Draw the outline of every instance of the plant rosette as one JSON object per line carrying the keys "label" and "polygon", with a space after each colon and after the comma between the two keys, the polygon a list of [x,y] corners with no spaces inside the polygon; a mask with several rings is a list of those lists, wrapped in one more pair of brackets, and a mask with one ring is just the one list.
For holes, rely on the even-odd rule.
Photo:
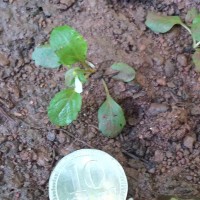
{"label": "plant rosette", "polygon": [[[49,119],[54,124],[60,126],[65,126],[71,124],[77,118],[82,106],[82,98],[81,94],[83,91],[83,85],[87,82],[90,75],[96,71],[94,64],[93,64],[87,60],[87,56],[88,44],[81,34],[69,26],[64,25],[54,28],[51,33],[50,36],[49,44],[47,44],[36,47],[32,55],[32,58],[37,66],[48,68],[58,68],[62,65],[67,67],[68,69],[65,75],[65,84],[66,88],[57,93],[51,100],[47,110]],[[98,115],[99,129],[102,133],[104,135],[111,138],[116,137],[122,130],[125,126],[126,122],[123,110],[119,104],[112,98],[104,81],[103,83],[106,93],[106,100],[101,106],[98,111]],[[129,82],[135,78],[135,69],[124,63],[114,63],[111,67],[116,73],[113,78],[120,81]]]}

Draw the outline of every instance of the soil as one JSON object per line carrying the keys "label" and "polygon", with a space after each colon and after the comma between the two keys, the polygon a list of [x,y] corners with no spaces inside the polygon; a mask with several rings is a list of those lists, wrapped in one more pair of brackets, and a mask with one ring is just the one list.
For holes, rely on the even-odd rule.
{"label": "soil", "polygon": [[[192,49],[192,40],[190,36],[183,28],[176,26],[169,33],[156,35],[145,26],[144,22],[148,10],[153,10],[168,15],[179,15],[184,20],[188,9],[195,7],[200,9],[199,0],[170,0],[166,1],[156,0],[64,0],[0,0],[0,7],[1,16],[0,21],[0,200],[48,200],[48,182],[51,171],[57,162],[65,155],[78,149],[85,148],[91,148],[100,149],[109,153],[121,163],[128,178],[129,186],[128,197],[132,197],[136,200],[169,200],[173,195],[182,199],[200,200],[200,75],[196,73],[191,59]],[[56,92],[64,88],[64,79],[65,67],[53,70],[36,67],[31,57],[34,47],[47,41],[53,27],[68,24],[76,29],[87,39],[89,46],[88,59],[98,67],[97,73],[90,77],[90,83],[86,85],[83,95],[83,108],[77,120],[67,127],[56,127],[49,122],[46,111],[49,102]],[[121,104],[126,114],[127,124],[122,133],[115,139],[109,139],[102,136],[97,127],[97,110],[105,98],[100,78],[104,78],[114,99]],[[113,80],[109,70],[110,65],[119,61],[124,62],[134,67],[137,71],[136,80],[126,84],[122,82]]]}

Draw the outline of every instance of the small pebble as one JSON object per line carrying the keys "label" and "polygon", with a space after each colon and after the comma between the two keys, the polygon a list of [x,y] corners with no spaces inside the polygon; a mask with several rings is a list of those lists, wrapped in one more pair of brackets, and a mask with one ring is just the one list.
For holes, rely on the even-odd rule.
{"label": "small pebble", "polygon": [[186,176],[186,178],[189,182],[190,181],[194,178],[191,176]]}
{"label": "small pebble", "polygon": [[196,105],[194,105],[191,109],[190,113],[191,111],[191,115],[197,116],[195,115],[200,115],[200,107]]}
{"label": "small pebble", "polygon": [[56,137],[59,143],[63,144],[66,140],[66,134],[61,131],[60,130],[59,134],[56,135]]}
{"label": "small pebble", "polygon": [[175,66],[171,61],[167,60],[165,64],[165,69],[164,67],[165,72],[165,75],[168,77],[170,77],[174,75],[175,70]]}
{"label": "small pebble", "polygon": [[118,81],[114,86],[114,90],[115,94],[120,94],[120,93],[125,91],[126,89],[125,83],[124,83],[120,81]]}
{"label": "small pebble", "polygon": [[162,151],[158,150],[156,150],[154,156],[154,158],[155,162],[159,162],[163,161],[164,155]]}
{"label": "small pebble", "polygon": [[169,108],[166,104],[152,103],[150,106],[149,110],[148,111],[150,115],[156,115],[160,113],[166,112]]}
{"label": "small pebble", "polygon": [[157,85],[165,86],[166,84],[166,79],[164,78],[160,78],[155,81],[159,84]]}
{"label": "small pebble", "polygon": [[137,120],[133,117],[128,117],[128,124],[132,126],[136,124]]}
{"label": "small pebble", "polygon": [[55,139],[55,133],[53,132],[48,132],[47,137],[48,140],[50,141],[54,141]]}
{"label": "small pebble", "polygon": [[166,168],[164,167],[162,167],[161,170],[162,173],[166,172]]}
{"label": "small pebble", "polygon": [[181,66],[187,66],[187,59],[185,55],[180,54],[179,56],[178,54],[177,61],[180,65]]}
{"label": "small pebble", "polygon": [[167,85],[169,88],[175,88],[177,86],[172,82],[168,82]]}
{"label": "small pebble", "polygon": [[158,66],[162,65],[164,63],[164,59],[161,55],[157,54],[156,54],[153,59]]}
{"label": "small pebble", "polygon": [[166,157],[168,158],[172,158],[173,157],[172,153],[168,151],[167,153],[166,151]]}
{"label": "small pebble", "polygon": [[1,51],[0,54],[0,66],[4,66],[9,65],[10,62],[5,55],[5,53],[4,55]]}
{"label": "small pebble", "polygon": [[156,168],[151,168],[148,172],[152,174],[154,174],[156,170],[154,169]]}
{"label": "small pebble", "polygon": [[193,145],[195,141],[194,137],[190,136],[186,136],[183,141],[184,146],[190,149],[193,149]]}

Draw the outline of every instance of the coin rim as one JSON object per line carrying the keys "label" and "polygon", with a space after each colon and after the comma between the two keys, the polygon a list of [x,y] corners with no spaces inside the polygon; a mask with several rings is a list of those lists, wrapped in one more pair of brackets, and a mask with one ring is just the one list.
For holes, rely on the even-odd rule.
{"label": "coin rim", "polygon": [[[103,151],[95,149],[79,149],[81,150],[77,150],[65,156],[59,161],[58,162],[54,168],[50,176],[49,183],[49,199],[52,200],[59,200],[56,188],[57,184],[57,181],[64,165],[66,165],[66,162],[68,162],[72,160],[77,156],[85,156],[83,155],[91,156],[100,154],[106,158],[111,160],[119,169],[120,176],[120,200],[126,200],[127,195],[128,191],[128,184],[126,175],[121,165],[117,160],[107,153]],[[123,183],[123,185],[121,185],[122,181]]]}

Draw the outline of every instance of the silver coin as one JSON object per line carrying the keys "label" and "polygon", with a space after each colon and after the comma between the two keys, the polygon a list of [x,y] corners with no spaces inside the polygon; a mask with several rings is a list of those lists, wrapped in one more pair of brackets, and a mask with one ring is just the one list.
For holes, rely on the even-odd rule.
{"label": "silver coin", "polygon": [[127,180],[126,176],[122,167],[117,160],[112,157],[108,154],[104,152],[99,150],[89,149],[81,149],[83,150],[78,150],[62,158],[58,163],[51,174],[49,182],[49,196],[50,200],[125,200],[127,196],[128,187]]}

